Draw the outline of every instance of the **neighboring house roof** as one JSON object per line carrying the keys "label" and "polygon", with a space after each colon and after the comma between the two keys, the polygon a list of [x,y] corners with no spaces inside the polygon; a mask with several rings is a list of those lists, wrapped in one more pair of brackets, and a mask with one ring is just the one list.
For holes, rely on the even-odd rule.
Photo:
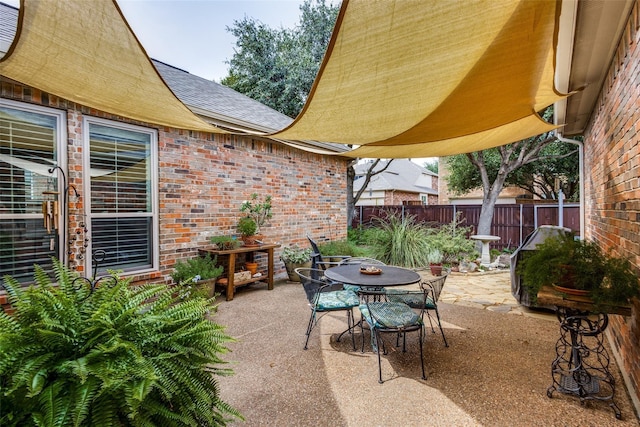
{"label": "neighboring house roof", "polygon": [[17,25],[18,9],[0,2],[0,59],[7,52],[11,44],[15,34]]}
{"label": "neighboring house roof", "polygon": [[[377,175],[373,176],[367,188],[374,191],[393,191],[391,190],[419,193],[424,193],[437,195],[438,191],[427,185],[432,180],[425,180],[427,176],[437,177],[438,175],[426,169],[407,159],[394,159],[385,171]],[[355,166],[356,177],[363,176],[370,167],[370,163],[364,163]],[[354,181],[354,191],[358,191],[363,185],[364,179],[361,178]],[[382,161],[375,167],[374,172],[383,168],[390,161]]]}

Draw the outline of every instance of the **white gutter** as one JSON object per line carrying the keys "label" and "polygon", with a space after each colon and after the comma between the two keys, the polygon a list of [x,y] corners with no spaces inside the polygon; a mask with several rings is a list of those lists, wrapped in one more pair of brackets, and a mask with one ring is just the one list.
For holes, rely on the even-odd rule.
{"label": "white gutter", "polygon": [[584,181],[585,183],[584,174],[584,143],[580,141],[574,139],[570,139],[562,137],[560,133],[557,133],[556,136],[559,141],[573,144],[578,145],[579,155],[579,206],[580,214],[580,238],[583,239],[585,238],[585,190]]}
{"label": "white gutter", "polygon": [[[563,0],[561,3],[562,7],[559,19],[558,38],[558,42],[556,48],[556,67],[554,81],[557,90],[562,93],[569,93],[569,89],[576,27],[578,0]],[[579,190],[580,212],[580,238],[585,239],[585,222],[584,161],[584,145],[581,141],[565,138],[561,134],[561,130],[556,130],[556,136],[559,141],[578,145],[579,153]],[[554,104],[554,123],[558,125],[564,125],[566,121],[566,110],[567,100],[564,98]]]}

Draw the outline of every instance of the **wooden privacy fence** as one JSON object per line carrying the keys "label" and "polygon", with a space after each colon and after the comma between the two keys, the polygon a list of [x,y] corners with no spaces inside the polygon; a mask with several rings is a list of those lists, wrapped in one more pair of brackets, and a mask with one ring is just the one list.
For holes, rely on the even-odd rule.
{"label": "wooden privacy fence", "polygon": [[[490,234],[501,237],[499,241],[490,243],[493,249],[514,249],[520,246],[525,238],[538,227],[542,225],[559,225],[559,204],[513,204],[511,205],[497,205],[494,209],[494,214]],[[425,222],[434,227],[451,223],[457,214],[463,226],[472,228],[471,234],[476,234],[481,205],[399,205],[397,206],[357,206],[352,227],[375,225],[376,218],[384,218],[390,211],[397,212],[403,217],[407,215],[412,215],[420,222]],[[579,204],[570,204],[564,203],[563,208],[562,226],[572,229],[577,234],[580,230],[580,217]]]}

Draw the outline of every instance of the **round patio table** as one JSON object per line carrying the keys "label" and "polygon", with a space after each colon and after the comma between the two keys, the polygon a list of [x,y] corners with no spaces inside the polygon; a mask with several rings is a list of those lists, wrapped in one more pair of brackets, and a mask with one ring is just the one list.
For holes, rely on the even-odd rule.
{"label": "round patio table", "polygon": [[354,264],[352,265],[344,265],[328,268],[324,273],[327,278],[333,281],[342,283],[367,287],[383,287],[407,285],[415,283],[420,280],[420,275],[414,271],[404,268],[392,266],[380,265],[374,265],[382,270],[381,274],[364,274],[360,272],[360,264]]}

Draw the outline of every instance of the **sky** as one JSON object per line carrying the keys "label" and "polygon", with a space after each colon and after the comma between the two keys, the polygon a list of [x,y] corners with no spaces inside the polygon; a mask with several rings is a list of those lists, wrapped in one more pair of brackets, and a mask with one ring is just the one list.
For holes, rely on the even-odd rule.
{"label": "sky", "polygon": [[[262,22],[273,28],[292,28],[299,22],[300,12],[299,7],[304,0],[116,0],[126,19],[136,36],[150,57],[204,78],[218,82],[227,75],[228,66],[225,62],[233,56],[236,38],[225,29],[246,16]],[[1,0],[5,3],[18,7],[20,0]]]}

